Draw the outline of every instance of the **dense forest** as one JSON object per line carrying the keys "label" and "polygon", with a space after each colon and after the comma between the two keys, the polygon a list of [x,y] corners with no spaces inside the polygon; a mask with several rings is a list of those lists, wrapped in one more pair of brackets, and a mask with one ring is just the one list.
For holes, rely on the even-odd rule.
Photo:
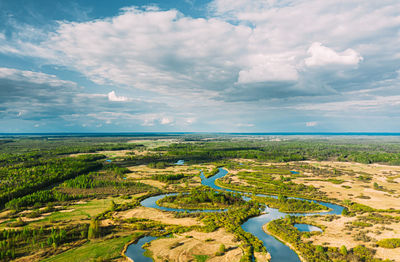
{"label": "dense forest", "polygon": [[252,140],[236,142],[227,141],[173,144],[167,147],[161,147],[156,150],[169,152],[165,157],[169,157],[172,159],[189,159],[195,161],[203,160],[210,161],[218,160],[228,158],[243,158],[273,161],[278,162],[296,161],[313,159],[318,161],[325,160],[352,161],[363,163],[386,163],[396,165],[400,164],[400,145],[395,143],[351,143],[347,141],[314,140],[308,141],[269,141]]}

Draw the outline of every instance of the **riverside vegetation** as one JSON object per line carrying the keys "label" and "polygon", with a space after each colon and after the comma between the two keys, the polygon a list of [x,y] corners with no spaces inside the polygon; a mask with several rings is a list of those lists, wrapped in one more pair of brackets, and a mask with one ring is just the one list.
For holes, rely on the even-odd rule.
{"label": "riverside vegetation", "polygon": [[[314,202],[288,198],[299,197],[311,200],[322,200],[340,204],[347,208],[337,221],[343,221],[344,234],[350,238],[349,246],[335,246],[318,242],[331,227],[331,223],[317,216],[306,217],[308,225],[314,223],[325,230],[321,233],[300,232],[292,225],[303,222],[303,218],[290,217],[272,221],[265,227],[271,234],[288,243],[307,261],[381,261],[385,259],[395,260],[400,245],[399,239],[391,236],[400,229],[399,209],[370,207],[368,203],[373,200],[351,196],[353,187],[358,186],[357,193],[364,189],[373,190],[384,197],[396,199],[400,196],[399,184],[400,170],[383,171],[386,181],[376,180],[374,174],[321,164],[324,161],[367,164],[376,163],[393,166],[400,165],[400,141],[394,140],[383,141],[354,139],[289,139],[277,142],[262,138],[197,135],[167,135],[163,136],[119,137],[45,137],[3,137],[0,141],[0,261],[71,261],[72,256],[77,261],[103,260],[114,261],[123,259],[123,249],[129,243],[147,235],[163,237],[197,231],[211,234],[221,228],[234,237],[237,244],[227,249],[223,243],[217,244],[217,251],[210,253],[190,253],[191,259],[209,259],[226,255],[236,249],[241,250],[236,261],[251,261],[255,254],[264,253],[269,250],[256,237],[240,228],[248,218],[261,215],[263,204],[284,212],[317,212],[326,211],[325,207]],[[161,206],[189,209],[227,209],[223,212],[201,213],[185,213],[159,212],[157,218],[142,213],[142,217],[128,215],[140,207],[140,203],[144,198],[164,193],[178,193],[158,200]],[[246,203],[239,194],[212,190],[200,185],[199,169],[203,170],[206,177],[214,176],[223,165],[231,173],[215,182],[220,187],[251,193],[261,193],[278,197],[254,197]],[[173,247],[166,247],[166,253],[186,247],[184,243]],[[339,189],[349,193],[340,197],[334,194]],[[173,165],[182,158],[186,161],[184,166]],[[327,239],[334,243],[334,235]],[[148,252],[154,259],[158,257]]]}

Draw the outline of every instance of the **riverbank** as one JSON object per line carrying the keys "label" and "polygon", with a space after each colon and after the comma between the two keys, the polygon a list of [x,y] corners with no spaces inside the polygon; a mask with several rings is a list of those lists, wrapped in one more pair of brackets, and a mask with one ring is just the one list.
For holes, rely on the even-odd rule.
{"label": "riverbank", "polygon": [[130,244],[135,244],[138,240],[139,239],[134,239],[136,240],[133,240],[124,245],[122,252],[121,250],[121,255],[125,260],[126,261],[130,262],[134,262],[134,260],[130,258],[125,254],[127,250],[128,246],[132,245]]}
{"label": "riverbank", "polygon": [[272,236],[287,246],[295,252],[298,256],[301,261],[302,262],[307,262],[307,260],[295,249],[291,243],[287,242],[275,235],[267,229],[267,227],[269,223],[266,223],[262,228],[265,233],[270,235]]}

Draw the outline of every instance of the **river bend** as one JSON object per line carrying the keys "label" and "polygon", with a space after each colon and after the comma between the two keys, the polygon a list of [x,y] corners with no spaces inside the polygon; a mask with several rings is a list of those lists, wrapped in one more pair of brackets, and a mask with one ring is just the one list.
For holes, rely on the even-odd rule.
{"label": "river bend", "polygon": [[[262,241],[267,250],[271,255],[271,262],[300,262],[299,256],[291,249],[289,247],[272,236],[263,231],[263,225],[273,220],[285,217],[288,213],[280,212],[278,209],[266,207],[262,215],[248,219],[242,226],[242,229],[254,235]],[[147,239],[141,238],[136,244],[132,244],[129,246],[125,255],[137,262],[145,262],[152,261],[150,258],[143,256],[143,251],[140,251],[142,245],[155,239],[154,237],[144,237]],[[187,212],[220,212],[225,210],[192,210],[168,208],[157,205],[156,201],[164,197],[173,194],[164,194],[144,199],[141,203],[141,206],[155,208],[166,211]],[[215,185],[216,180],[225,176],[229,172],[223,168],[219,168],[219,172],[215,175],[207,179],[202,172],[201,174],[202,184],[210,187],[214,189],[245,194],[243,192],[227,189]],[[330,209],[330,211],[328,212],[317,213],[321,215],[336,214],[341,214],[344,207],[335,204],[318,201],[314,201]],[[290,215],[299,216],[306,216],[313,215],[316,213],[290,213]],[[258,194],[258,196],[264,196],[277,197],[274,196]],[[244,196],[245,201],[251,199]],[[306,200],[307,199],[297,198],[296,199]]]}

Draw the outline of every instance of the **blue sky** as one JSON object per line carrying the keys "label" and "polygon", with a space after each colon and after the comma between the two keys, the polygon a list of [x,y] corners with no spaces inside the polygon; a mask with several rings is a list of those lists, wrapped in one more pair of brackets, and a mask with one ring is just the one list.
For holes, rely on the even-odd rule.
{"label": "blue sky", "polygon": [[369,1],[361,0],[281,0],[139,1],[117,0],[113,1],[99,0],[66,1],[56,0],[0,0],[0,132],[140,132],[144,131],[261,132],[400,132],[400,2],[396,0]]}

